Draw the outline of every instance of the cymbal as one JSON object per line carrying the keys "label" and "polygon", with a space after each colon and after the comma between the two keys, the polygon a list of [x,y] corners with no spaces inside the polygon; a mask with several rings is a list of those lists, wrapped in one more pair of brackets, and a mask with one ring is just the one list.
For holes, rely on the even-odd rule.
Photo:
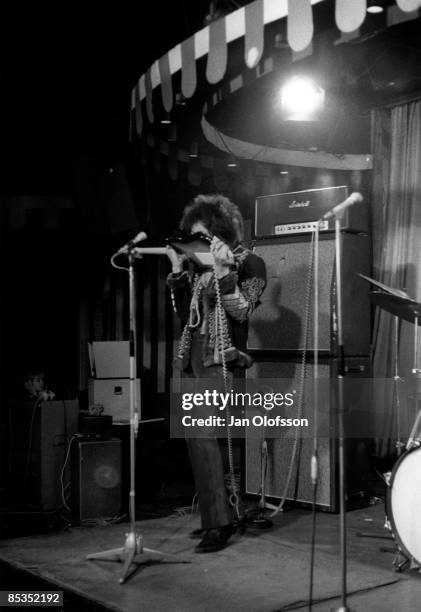
{"label": "cymbal", "polygon": [[370,292],[370,298],[373,303],[383,309],[400,318],[413,323],[416,316],[420,317],[417,324],[421,325],[421,304],[409,299],[392,295],[384,292],[374,291],[376,292]]}

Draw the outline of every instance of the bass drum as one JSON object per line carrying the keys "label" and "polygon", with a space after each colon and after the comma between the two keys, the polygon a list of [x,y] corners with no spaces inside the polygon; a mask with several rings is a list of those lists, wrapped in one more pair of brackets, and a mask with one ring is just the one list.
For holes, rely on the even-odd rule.
{"label": "bass drum", "polygon": [[421,566],[421,447],[416,447],[405,452],[399,459],[393,468],[387,492],[387,515],[393,535],[403,554],[410,560]]}

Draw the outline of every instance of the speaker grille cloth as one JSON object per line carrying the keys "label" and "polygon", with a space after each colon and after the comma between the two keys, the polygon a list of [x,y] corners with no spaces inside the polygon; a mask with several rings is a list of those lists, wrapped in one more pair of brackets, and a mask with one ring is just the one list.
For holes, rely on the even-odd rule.
{"label": "speaker grille cloth", "polygon": [[[261,298],[261,304],[251,318],[248,345],[250,349],[266,349],[299,350],[304,347],[304,331],[307,284],[311,251],[311,242],[284,243],[256,246],[254,250],[265,262],[267,269],[267,286]],[[324,242],[320,253],[319,284],[320,305],[319,322],[320,349],[330,350],[331,291],[333,274],[334,242]],[[313,314],[312,301],[310,301],[309,338],[313,338]]]}
{"label": "speaker grille cloth", "polygon": [[[268,455],[266,482],[266,495],[280,499],[283,494],[293,450],[293,440],[280,438],[267,439]],[[313,450],[313,439],[303,439],[299,440],[294,468],[287,495],[287,499],[308,503],[312,501],[312,487],[310,475],[310,463]],[[271,379],[293,379],[292,387],[298,390],[301,365],[299,362],[283,362],[269,362],[255,363],[247,373],[248,378]],[[246,438],[246,493],[259,494],[261,487],[261,440],[250,436]],[[329,439],[322,439],[319,443],[319,478],[317,496],[317,504],[329,507],[331,503],[331,456]],[[303,416],[312,419],[313,405],[310,398],[304,398]],[[319,378],[329,378],[331,374],[331,366],[327,364],[319,364]],[[307,364],[307,377],[312,377],[314,366]],[[262,440],[264,434],[262,428]]]}
{"label": "speaker grille cloth", "polygon": [[[271,242],[257,243],[254,250],[266,263],[268,280],[267,287],[261,298],[261,304],[252,315],[249,328],[248,349],[253,350],[277,350],[298,352],[304,348],[304,336],[307,289],[311,250],[311,239],[302,237],[280,239]],[[369,289],[367,282],[358,276],[358,273],[369,274],[369,244],[367,236],[343,233],[342,238],[343,255],[342,260],[342,283],[343,333],[345,352],[346,356],[367,355],[370,351],[370,312]],[[319,244],[319,349],[331,354],[333,342],[335,254],[335,246],[334,235],[321,237]],[[313,349],[313,300],[311,296],[307,349]]]}
{"label": "speaker grille cloth", "polygon": [[79,500],[80,520],[93,518],[114,516],[120,512],[121,502],[121,440],[110,440],[108,441],[82,442],[79,447],[80,457],[80,471]]}

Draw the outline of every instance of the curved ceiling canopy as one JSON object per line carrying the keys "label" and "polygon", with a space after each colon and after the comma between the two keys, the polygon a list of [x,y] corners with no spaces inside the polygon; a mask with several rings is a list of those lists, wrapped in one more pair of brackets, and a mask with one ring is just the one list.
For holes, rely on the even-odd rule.
{"label": "curved ceiling canopy", "polygon": [[[243,58],[245,70],[253,69],[258,78],[264,71],[260,63],[264,55],[265,32],[270,25],[281,20],[286,24],[286,40],[282,44],[290,50],[290,62],[298,62],[312,55],[315,25],[314,12],[316,4],[326,6],[332,12],[338,33],[334,45],[358,39],[361,27],[366,19],[366,0],[336,0],[334,4],[325,0],[257,0],[215,21],[176,46],[152,64],[148,70],[139,79],[132,91],[131,105],[132,131],[141,137],[145,127],[145,119],[151,124],[156,123],[157,87],[161,89],[160,106],[169,114],[174,108],[174,89],[181,93],[188,106],[189,101],[200,88],[202,79],[210,86],[228,84],[228,92],[236,91],[241,87],[228,73],[228,43],[243,41]],[[232,153],[240,157],[271,163],[337,169],[367,169],[372,167],[371,155],[363,152],[346,152],[342,150],[339,155],[318,150],[312,151],[280,146],[267,146],[227,134],[211,122],[210,107],[216,107],[222,98],[214,93],[213,103],[201,100],[201,109],[192,113],[205,138],[221,151]],[[418,18],[421,0],[391,0],[386,13],[386,27]],[[187,151],[178,151],[178,160],[188,159]],[[162,153],[168,152],[169,147],[162,143],[157,145]],[[156,139],[147,135],[147,142],[157,144]],[[203,71],[199,69],[199,62],[205,62]],[[203,163],[209,167],[209,159],[203,159]]]}

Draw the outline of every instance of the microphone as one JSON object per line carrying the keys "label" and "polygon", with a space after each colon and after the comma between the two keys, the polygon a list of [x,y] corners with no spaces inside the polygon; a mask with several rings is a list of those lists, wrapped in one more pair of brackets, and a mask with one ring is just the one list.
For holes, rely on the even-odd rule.
{"label": "microphone", "polygon": [[347,208],[359,202],[363,201],[362,195],[358,192],[354,192],[342,202],[334,207],[323,215],[322,219],[329,219],[340,214]]}
{"label": "microphone", "polygon": [[141,231],[136,236],[117,251],[117,254],[127,253],[134,246],[147,238],[147,236],[145,232]]}

